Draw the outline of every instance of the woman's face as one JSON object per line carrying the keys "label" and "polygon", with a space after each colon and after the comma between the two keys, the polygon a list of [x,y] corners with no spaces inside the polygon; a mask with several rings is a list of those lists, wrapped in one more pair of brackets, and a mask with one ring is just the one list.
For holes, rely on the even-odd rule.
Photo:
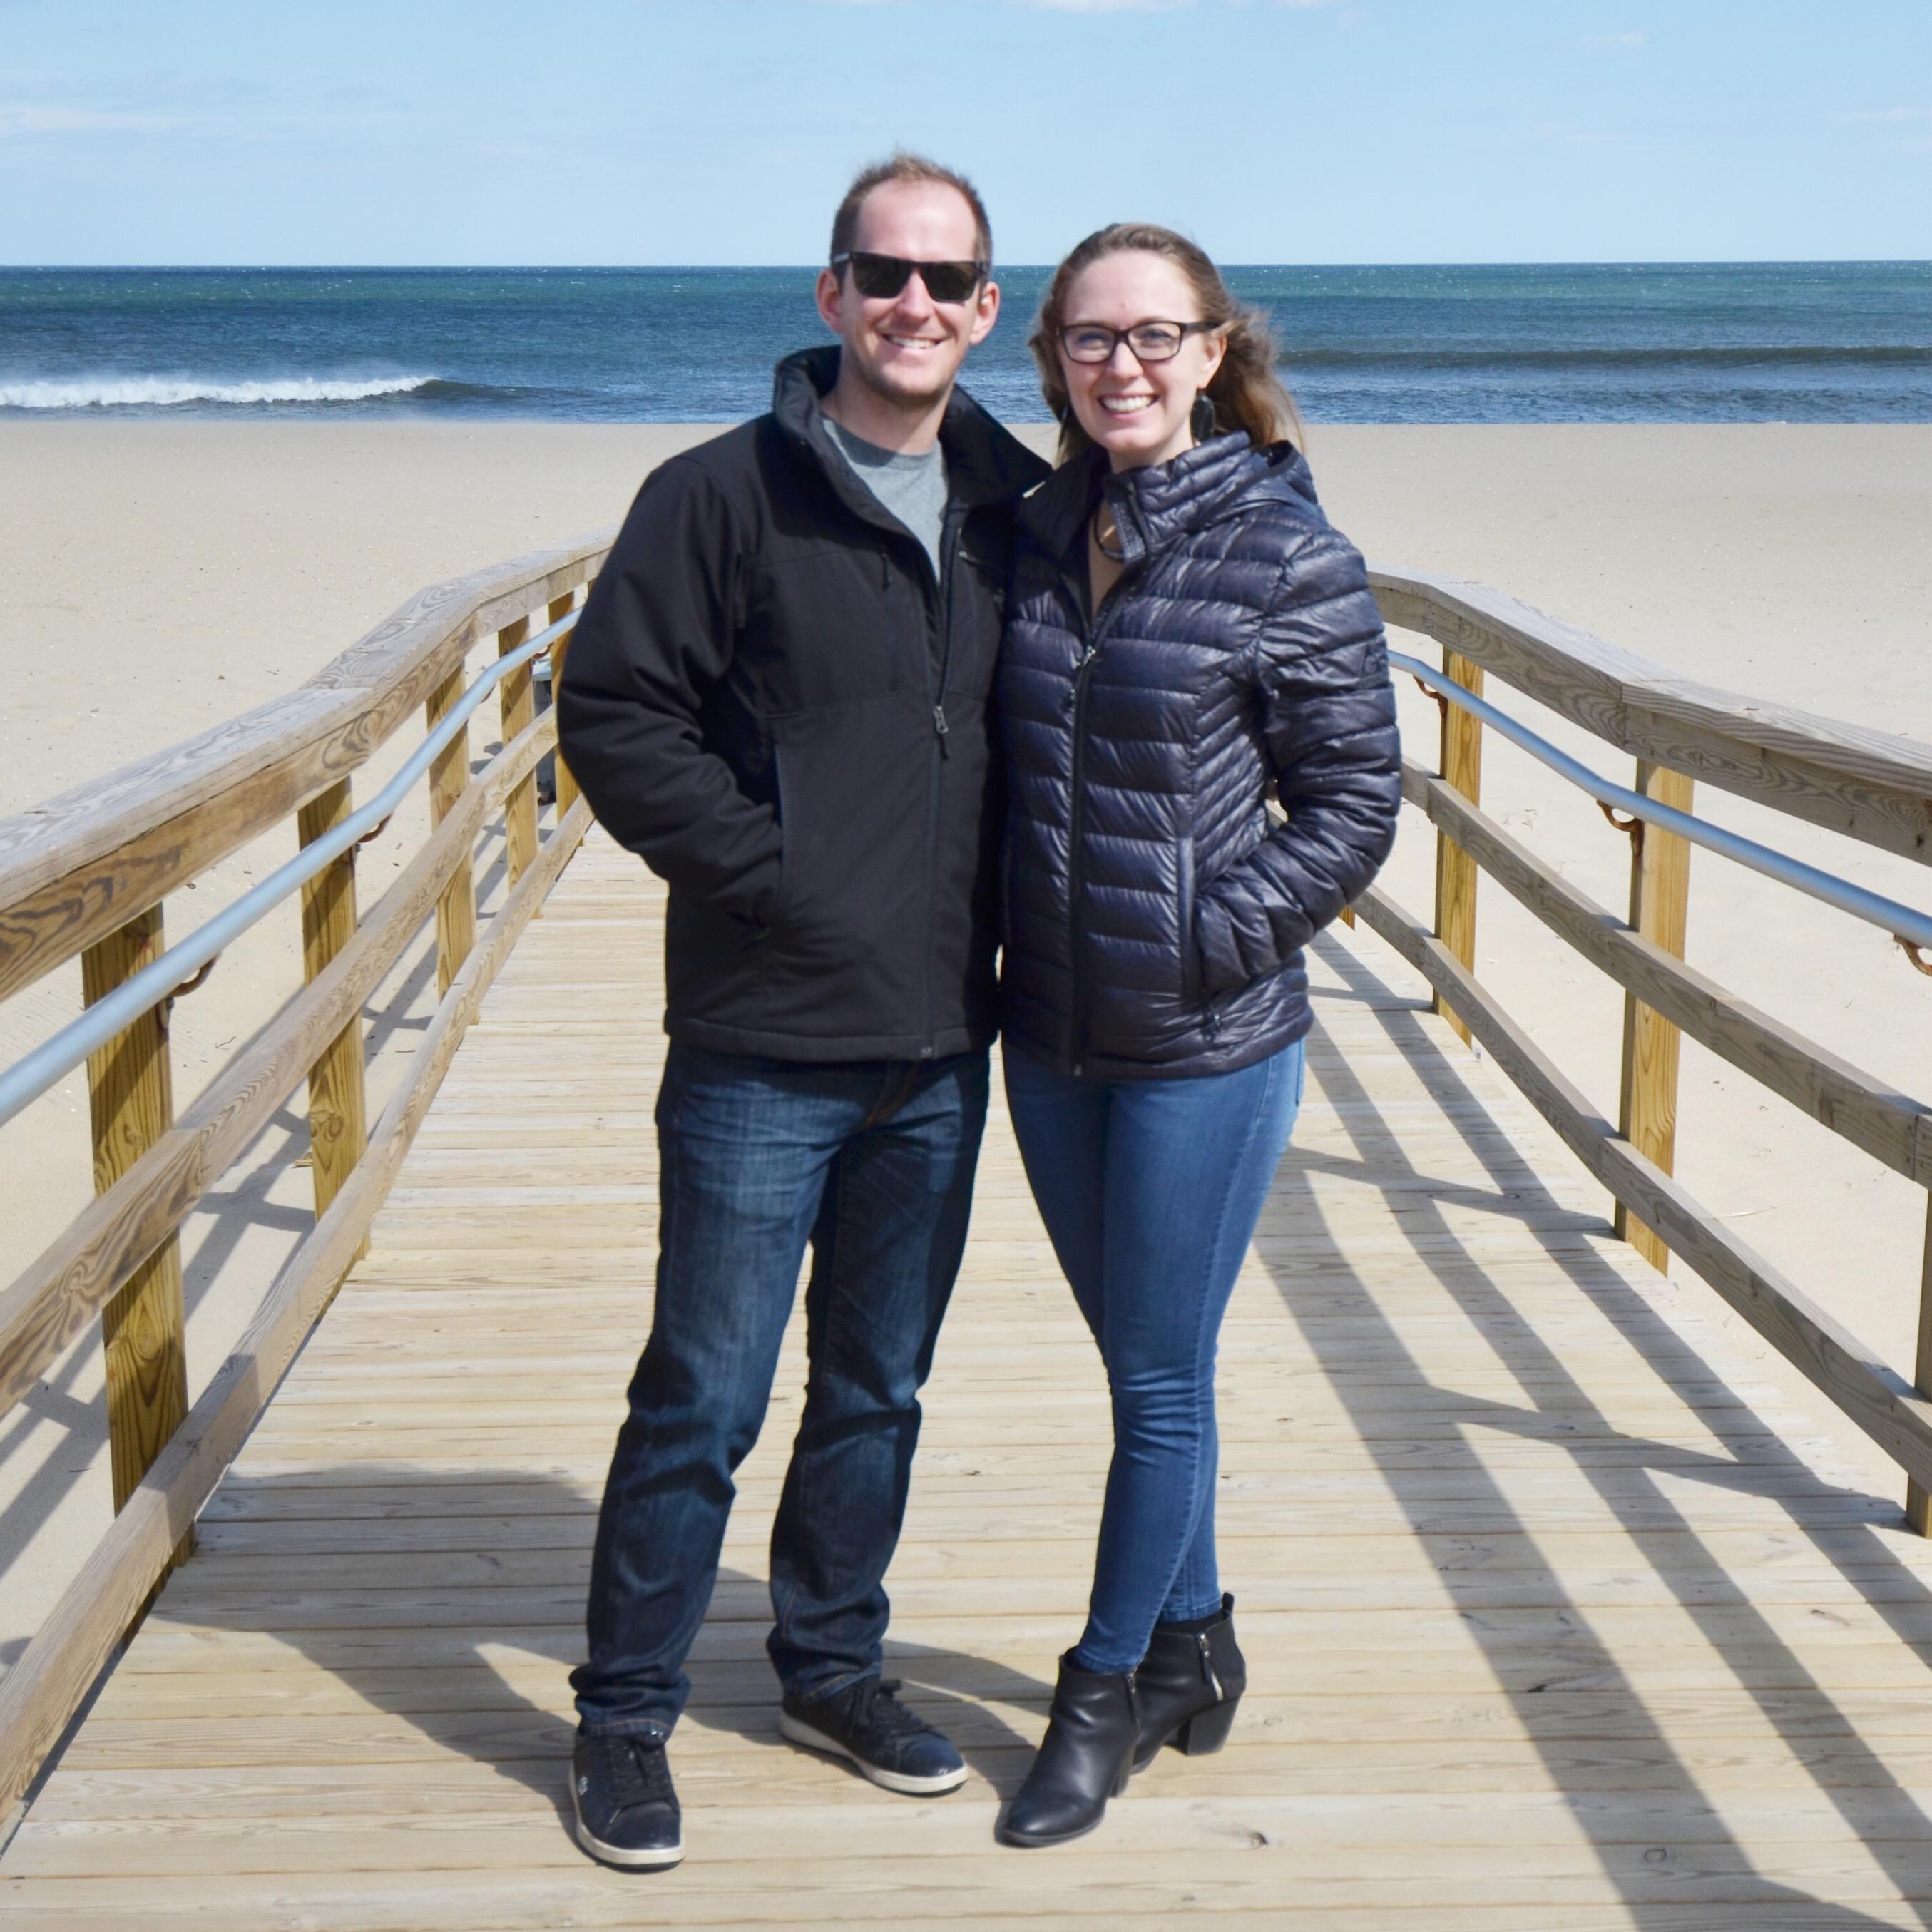
{"label": "woman's face", "polygon": [[1090,323],[1124,332],[1153,320],[1184,324],[1201,320],[1200,307],[1187,279],[1177,265],[1161,255],[1133,250],[1104,256],[1080,272],[1067,290],[1059,352],[1060,367],[1076,420],[1094,443],[1106,451],[1114,470],[1164,462],[1192,446],[1190,416],[1196,398],[1219,369],[1226,340],[1219,333],[1189,333],[1172,359],[1142,362],[1125,340],[1117,341],[1106,362],[1077,362],[1066,352],[1065,332]]}

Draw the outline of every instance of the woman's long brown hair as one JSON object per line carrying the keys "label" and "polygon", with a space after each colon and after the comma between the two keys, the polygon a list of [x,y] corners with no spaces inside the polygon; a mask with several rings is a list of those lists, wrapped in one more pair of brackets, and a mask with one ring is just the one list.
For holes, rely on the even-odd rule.
{"label": "woman's long brown hair", "polygon": [[1082,241],[1058,266],[1048,287],[1028,344],[1040,373],[1044,399],[1061,425],[1058,460],[1064,463],[1092,446],[1072,410],[1060,362],[1060,333],[1064,322],[1067,294],[1078,276],[1093,262],[1114,253],[1145,252],[1161,256],[1177,266],[1194,291],[1202,321],[1225,333],[1226,348],[1221,364],[1204,392],[1214,407],[1216,434],[1244,430],[1258,449],[1283,440],[1302,444],[1304,428],[1296,406],[1275,371],[1276,348],[1270,326],[1261,312],[1234,299],[1212,260],[1197,245],[1173,231],[1155,224],[1121,223],[1105,226]]}

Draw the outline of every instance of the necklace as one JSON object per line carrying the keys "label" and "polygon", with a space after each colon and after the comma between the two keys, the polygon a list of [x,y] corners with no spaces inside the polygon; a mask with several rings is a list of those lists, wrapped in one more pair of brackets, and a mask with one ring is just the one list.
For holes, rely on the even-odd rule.
{"label": "necklace", "polygon": [[1109,541],[1110,537],[1118,542],[1119,535],[1118,528],[1110,506],[1103,502],[1097,506],[1092,518],[1091,528],[1094,542],[1102,555],[1113,562],[1124,562],[1124,550],[1111,546]]}

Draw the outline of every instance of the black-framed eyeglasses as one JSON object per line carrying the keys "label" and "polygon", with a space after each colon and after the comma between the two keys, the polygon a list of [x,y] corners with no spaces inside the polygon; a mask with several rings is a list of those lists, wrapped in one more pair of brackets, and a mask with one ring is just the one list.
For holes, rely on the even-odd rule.
{"label": "black-framed eyeglasses", "polygon": [[836,271],[849,263],[855,286],[862,295],[874,298],[893,298],[902,294],[914,271],[919,273],[928,296],[936,302],[958,303],[970,300],[988,274],[990,265],[984,261],[920,261],[866,250],[850,250],[833,256],[830,266]]}
{"label": "black-framed eyeglasses", "polygon": [[1090,322],[1063,327],[1058,339],[1069,359],[1082,364],[1099,364],[1110,361],[1118,344],[1124,341],[1138,362],[1145,364],[1173,359],[1190,334],[1208,331],[1216,326],[1204,322],[1183,322],[1150,318],[1121,331]]}

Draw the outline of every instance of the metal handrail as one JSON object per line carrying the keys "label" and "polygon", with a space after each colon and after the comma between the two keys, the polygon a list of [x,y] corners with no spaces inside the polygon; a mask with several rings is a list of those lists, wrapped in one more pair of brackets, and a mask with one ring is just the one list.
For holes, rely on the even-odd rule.
{"label": "metal handrail", "polygon": [[1912,948],[1932,947],[1932,917],[1607,780],[1442,672],[1407,654],[1390,650],[1389,662],[1418,679],[1427,689],[1474,715],[1588,794],[1600,805],[1613,806],[1787,885],[1889,933],[1911,956]]}
{"label": "metal handrail", "polygon": [[507,674],[538,655],[574,627],[580,613],[574,611],[495,662],[479,676],[379,793],[250,890],[84,1012],[0,1076],[0,1126],[4,1126],[153,1006],[176,993],[267,912],[390,817],[439,752],[451,742],[488,693]]}

